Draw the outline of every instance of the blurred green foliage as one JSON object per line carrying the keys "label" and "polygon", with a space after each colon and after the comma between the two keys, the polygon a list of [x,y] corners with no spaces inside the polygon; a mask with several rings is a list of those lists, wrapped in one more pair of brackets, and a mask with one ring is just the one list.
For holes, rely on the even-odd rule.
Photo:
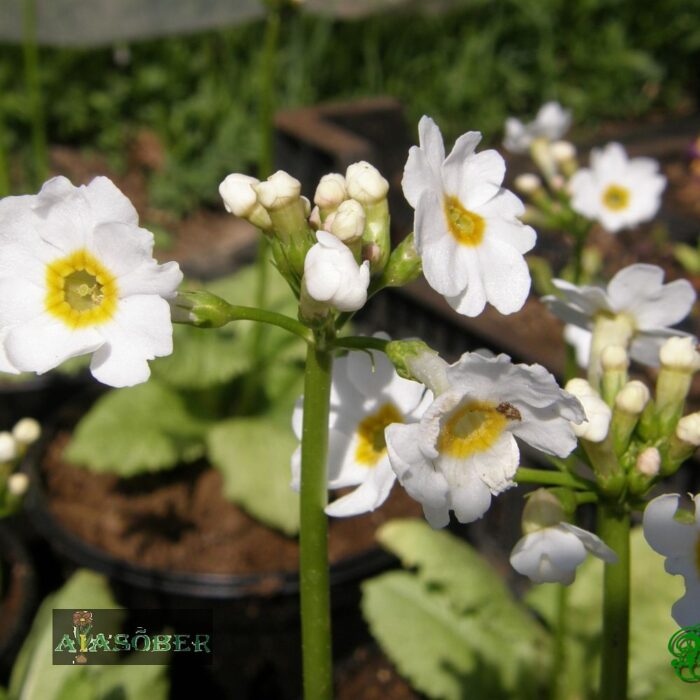
{"label": "blurred green foliage", "polygon": [[[402,100],[413,123],[426,111],[437,119],[449,138],[468,129],[478,129],[495,140],[507,114],[530,115],[546,99],[556,99],[573,108],[578,122],[593,124],[602,119],[636,117],[656,108],[673,109],[697,98],[700,78],[696,69],[700,52],[700,0],[659,0],[651,4],[631,0],[471,0],[446,14],[419,16],[391,13],[352,23],[305,15],[293,16],[284,24],[278,75],[278,106],[292,106],[365,95],[390,94]],[[155,40],[97,50],[41,49],[42,75],[50,141],[95,148],[109,156],[112,166],[125,166],[127,147],[136,127],[147,127],[158,134],[167,152],[166,166],[153,174],[150,185],[153,203],[181,213],[202,202],[215,201],[218,181],[230,170],[253,170],[258,148],[257,91],[263,24],[252,24],[194,36]],[[11,152],[21,152],[27,145],[29,107],[22,80],[20,47],[0,46],[0,111],[8,125]]]}

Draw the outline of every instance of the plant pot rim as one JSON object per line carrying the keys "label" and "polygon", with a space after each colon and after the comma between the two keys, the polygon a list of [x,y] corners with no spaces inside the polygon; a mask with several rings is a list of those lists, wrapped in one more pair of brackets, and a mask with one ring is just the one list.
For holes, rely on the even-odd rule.
{"label": "plant pot rim", "polygon": [[[232,574],[174,571],[132,563],[87,542],[72,532],[50,511],[39,460],[57,431],[57,423],[53,422],[45,429],[39,441],[30,448],[24,460],[22,469],[30,477],[30,487],[25,502],[26,511],[38,530],[57,551],[76,564],[98,571],[115,580],[144,589],[168,594],[213,599],[236,599],[299,595],[299,572],[294,570],[284,570],[247,574]],[[374,545],[366,551],[343,558],[330,566],[330,585],[341,585],[360,580],[387,568],[397,560],[388,553]]]}

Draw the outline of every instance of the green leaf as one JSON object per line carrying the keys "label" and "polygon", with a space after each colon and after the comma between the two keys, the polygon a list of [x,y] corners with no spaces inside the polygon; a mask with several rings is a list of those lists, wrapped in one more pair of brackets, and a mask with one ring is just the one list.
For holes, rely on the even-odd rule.
{"label": "green leaf", "polygon": [[222,472],[225,497],[235,502],[260,521],[289,535],[297,534],[299,526],[299,511],[298,496],[290,487],[290,462],[292,454],[298,444],[290,426],[290,421],[283,422],[266,417],[253,418],[234,418],[218,424],[208,434],[207,444],[210,461]]}
{"label": "green leaf", "polygon": [[372,631],[388,655],[419,690],[434,698],[536,697],[546,681],[549,664],[549,640],[545,632],[526,610],[514,600],[501,578],[471,546],[446,532],[433,530],[423,521],[410,519],[390,521],[377,532],[380,543],[398,556],[406,567],[414,567],[415,571],[373,579],[363,587],[363,611]]}
{"label": "green leaf", "polygon": [[201,457],[204,451],[204,437],[207,424],[189,412],[184,397],[153,378],[149,382],[133,387],[114,390],[101,397],[79,423],[65,453],[68,460],[96,472],[109,472],[124,477],[171,468],[182,462],[191,462]]}

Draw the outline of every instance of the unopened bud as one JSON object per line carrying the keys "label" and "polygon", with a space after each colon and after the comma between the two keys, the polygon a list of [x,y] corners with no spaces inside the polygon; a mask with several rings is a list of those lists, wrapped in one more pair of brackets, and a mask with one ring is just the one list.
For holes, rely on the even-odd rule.
{"label": "unopened bud", "polygon": [[675,473],[682,464],[691,457],[700,444],[700,412],[696,412],[685,416],[679,420],[674,432],[669,439],[661,474],[665,476]]}
{"label": "unopened bud", "polygon": [[614,409],[611,428],[615,453],[620,456],[626,451],[632,435],[640,417],[648,403],[650,398],[650,393],[646,385],[636,379],[626,383],[614,398]]}
{"label": "unopened bud", "polygon": [[173,322],[186,324],[206,328],[218,328],[236,319],[233,307],[224,300],[217,296],[204,290],[178,292],[174,298],[169,300]]}
{"label": "unopened bud", "polygon": [[259,180],[253,177],[247,175],[236,173],[232,173],[225,178],[219,185],[219,192],[223,200],[226,210],[238,217],[247,218],[252,212],[255,206],[258,202],[254,186],[259,184]]}
{"label": "unopened bud", "polygon": [[318,230],[323,228],[323,223],[321,219],[321,214],[318,206],[315,206],[311,211],[309,217],[309,223],[314,229]]}
{"label": "unopened bud", "polygon": [[365,227],[366,216],[362,205],[357,201],[353,199],[348,199],[341,203],[334,213],[331,215],[332,219],[329,229],[332,234],[347,244],[349,244],[361,238]]}
{"label": "unopened bud", "polygon": [[449,388],[449,384],[446,372],[448,365],[438,354],[438,353],[421,340],[402,340],[400,341],[390,341],[385,348],[387,356],[393,364],[398,374],[403,378],[422,383],[428,387],[436,396]]}
{"label": "unopened bud", "polygon": [[392,252],[383,274],[383,286],[390,287],[398,287],[409,283],[416,279],[420,275],[422,268],[422,261],[420,256],[416,251],[413,232],[404,238]]}
{"label": "unopened bud", "polygon": [[25,417],[16,423],[12,431],[12,435],[19,445],[27,446],[35,442],[41,436],[41,426],[34,418]]}
{"label": "unopened bud", "polygon": [[603,371],[601,382],[601,395],[608,405],[612,405],[618,392],[623,388],[626,383],[628,378],[627,371],[629,364],[629,359],[626,351],[623,346],[615,345],[611,345],[604,348],[601,354],[601,364]]}
{"label": "unopened bud", "polygon": [[616,345],[606,346],[601,355],[601,363],[604,371],[619,371],[626,370],[629,366],[629,358],[624,347]]}
{"label": "unopened bud", "polygon": [[650,392],[646,385],[637,380],[633,380],[626,383],[615,399],[615,408],[629,414],[638,415],[642,413],[650,398]]}
{"label": "unopened bud", "polygon": [[520,193],[524,195],[530,195],[542,188],[542,181],[540,177],[533,173],[525,173],[516,177],[514,181],[514,188]]}
{"label": "unopened bud", "polygon": [[11,433],[7,431],[2,431],[0,434],[0,463],[7,463],[17,458],[17,445],[15,440]]}
{"label": "unopened bud", "polygon": [[658,449],[654,447],[648,447],[639,454],[636,461],[635,466],[636,471],[645,476],[651,478],[657,476],[660,470],[661,460],[660,454]]}
{"label": "unopened bud", "polygon": [[314,202],[320,209],[329,210],[335,210],[347,197],[346,181],[344,175],[337,173],[330,173],[322,177],[316,189],[314,197]]}
{"label": "unopened bud", "polygon": [[700,412],[695,412],[681,418],[678,422],[675,433],[678,438],[683,442],[696,447],[700,446]]}
{"label": "unopened bud", "polygon": [[565,390],[577,397],[583,407],[587,419],[580,424],[570,423],[575,434],[582,439],[595,443],[602,442],[607,436],[612,415],[611,410],[607,405],[585,380],[573,379],[567,383]]}
{"label": "unopened bud", "polygon": [[524,534],[528,534],[549,527],[555,526],[566,519],[566,514],[560,501],[553,493],[541,487],[528,496],[522,515],[522,529]]}
{"label": "unopened bud", "polygon": [[663,368],[673,370],[678,372],[693,373],[700,369],[700,354],[697,350],[697,342],[695,338],[687,336],[674,336],[665,341],[660,350],[660,363]]}
{"label": "unopened bud", "polygon": [[19,497],[23,496],[27,492],[29,485],[29,478],[26,474],[17,472],[9,476],[7,483],[7,487],[9,492],[12,496]]}
{"label": "unopened bud", "polygon": [[375,167],[365,161],[362,161],[349,165],[346,172],[346,180],[347,192],[349,196],[364,205],[374,204],[386,198],[389,186],[388,182]]}
{"label": "unopened bud", "polygon": [[575,158],[577,153],[576,148],[571,142],[564,140],[560,140],[552,143],[550,146],[552,156],[557,163],[561,163],[569,161]]}
{"label": "unopened bud", "polygon": [[257,193],[259,202],[269,211],[273,211],[286,206],[298,200],[301,192],[301,182],[282,170],[279,170],[265,180],[254,187]]}
{"label": "unopened bud", "polygon": [[307,218],[310,216],[311,210],[311,204],[310,200],[306,197],[305,196],[301,196],[301,201],[303,206],[304,214]]}

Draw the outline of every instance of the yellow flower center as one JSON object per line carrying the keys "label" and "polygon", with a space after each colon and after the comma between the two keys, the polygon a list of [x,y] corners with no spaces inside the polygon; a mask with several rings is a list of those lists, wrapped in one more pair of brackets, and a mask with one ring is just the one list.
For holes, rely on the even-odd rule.
{"label": "yellow flower center", "polygon": [[48,312],[58,318],[73,329],[105,323],[111,319],[117,307],[118,290],[115,278],[104,266],[83,248],[66,257],[50,263],[46,269],[46,281],[47,291],[45,299],[45,307]]}
{"label": "yellow flower center", "polygon": [[373,414],[361,421],[357,429],[358,441],[355,456],[357,462],[368,467],[375,467],[386,452],[386,444],[384,432],[386,427],[393,423],[403,423],[403,416],[393,404],[387,403],[382,406]]}
{"label": "yellow flower center", "polygon": [[477,452],[483,452],[491,448],[506,427],[508,420],[522,420],[519,411],[509,403],[501,403],[497,405],[482,401],[469,401],[458,408],[445,422],[438,437],[438,449],[440,453],[463,459]]}
{"label": "yellow flower center", "polygon": [[485,224],[484,218],[464,208],[458,198],[449,194],[444,199],[444,209],[448,227],[451,234],[460,244],[474,247],[480,245],[483,239]]}
{"label": "yellow flower center", "polygon": [[618,185],[613,184],[608,187],[603,194],[602,200],[606,207],[614,211],[618,211],[626,208],[629,204],[630,194],[629,190]]}

